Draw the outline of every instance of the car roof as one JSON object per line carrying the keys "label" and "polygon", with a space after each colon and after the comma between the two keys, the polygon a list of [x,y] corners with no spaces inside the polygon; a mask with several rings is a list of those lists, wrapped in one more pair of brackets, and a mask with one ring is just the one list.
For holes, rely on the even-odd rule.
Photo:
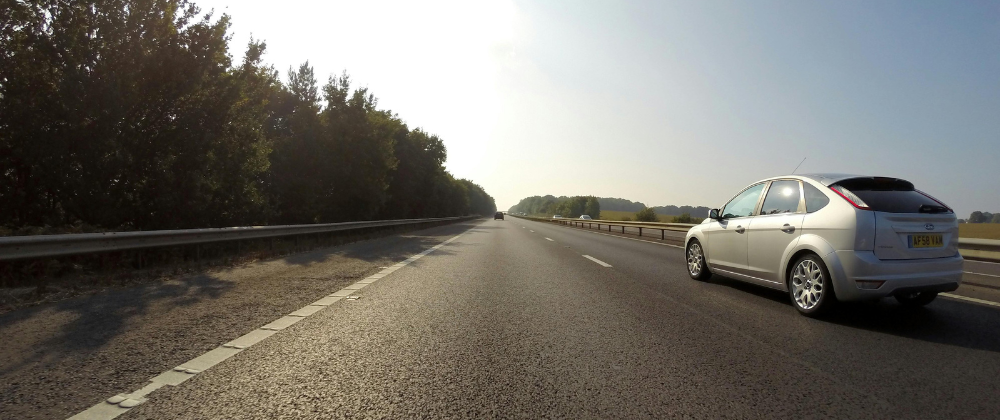
{"label": "car roof", "polygon": [[[819,183],[825,186],[829,186],[844,180],[856,178],[873,178],[877,176],[869,175],[849,174],[839,173],[814,173],[810,174],[788,175],[772,177],[759,181],[758,182],[782,178],[786,179],[791,178],[808,179]],[[899,179],[894,177],[885,177],[890,178]]]}

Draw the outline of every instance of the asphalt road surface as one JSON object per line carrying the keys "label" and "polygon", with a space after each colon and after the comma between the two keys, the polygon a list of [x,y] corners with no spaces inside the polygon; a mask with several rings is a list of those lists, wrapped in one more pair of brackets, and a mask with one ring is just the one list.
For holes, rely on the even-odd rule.
{"label": "asphalt road surface", "polygon": [[[512,218],[443,227],[419,242],[420,254],[390,258],[396,264],[364,280],[373,270],[357,268],[353,284],[293,324],[244,349],[214,349],[231,357],[212,366],[187,373],[168,370],[160,377],[181,375],[185,381],[143,393],[144,402],[118,418],[138,419],[189,418],[659,418],[1000,418],[1000,308],[996,273],[1000,265],[970,263],[968,279],[982,286],[961,287],[954,298],[941,298],[924,309],[908,310],[891,301],[844,305],[824,320],[800,317],[784,294],[716,276],[704,283],[686,276],[682,250],[671,244]],[[251,328],[220,333],[218,344],[255,331]],[[98,411],[117,406],[93,401]],[[115,392],[130,393],[142,387],[142,383]],[[197,359],[177,366],[197,366]]]}
{"label": "asphalt road surface", "polygon": [[845,306],[826,320],[800,317],[783,294],[718,277],[699,283],[686,277],[681,249],[519,219],[479,223],[449,243],[352,294],[358,299],[341,300],[175,387],[164,387],[148,395],[149,401],[126,413],[124,418],[470,418],[493,417],[630,418],[675,417],[716,418],[987,418],[999,416],[1000,374],[1000,307],[944,298],[921,310],[906,310],[890,301]]}

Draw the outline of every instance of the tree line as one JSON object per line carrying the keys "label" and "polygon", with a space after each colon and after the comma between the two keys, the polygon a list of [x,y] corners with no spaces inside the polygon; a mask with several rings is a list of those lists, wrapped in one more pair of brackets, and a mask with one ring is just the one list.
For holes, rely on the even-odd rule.
{"label": "tree line", "polygon": [[160,229],[235,225],[316,223],[387,218],[411,218],[493,213],[495,202],[478,184],[451,176],[444,168],[447,150],[439,137],[407,126],[395,113],[377,107],[377,98],[365,88],[353,88],[346,73],[319,83],[309,62],[289,71],[284,82],[272,65],[264,63],[265,42],[251,39],[241,62],[233,62],[229,50],[230,16],[213,17],[188,0],[6,0],[0,11],[0,225],[15,230],[27,227],[84,225],[101,229]]}
{"label": "tree line", "polygon": [[[642,217],[651,218],[657,215],[694,217],[695,218],[704,218],[708,216],[710,208],[701,206],[676,206],[672,205],[649,207],[642,203],[620,198],[600,197],[587,196],[586,199],[595,199],[597,203],[588,211],[602,210],[637,213],[649,208],[648,214]],[[529,197],[522,200],[516,205],[510,208],[510,212],[523,212],[529,214],[559,214],[563,215],[576,213],[574,208],[557,208],[560,204],[568,201],[571,197],[546,195]],[[595,218],[599,217],[593,213],[582,212]]]}
{"label": "tree line", "polygon": [[961,222],[972,223],[1000,223],[1000,213],[994,213],[979,211],[974,211],[967,220]]}
{"label": "tree line", "polygon": [[577,218],[583,215],[588,215],[595,219],[600,219],[601,206],[597,198],[592,196],[556,197],[549,195],[544,196],[535,196],[524,198],[517,204],[511,207],[508,211],[512,213],[525,213],[531,215],[537,214],[554,215],[558,214],[564,217]]}

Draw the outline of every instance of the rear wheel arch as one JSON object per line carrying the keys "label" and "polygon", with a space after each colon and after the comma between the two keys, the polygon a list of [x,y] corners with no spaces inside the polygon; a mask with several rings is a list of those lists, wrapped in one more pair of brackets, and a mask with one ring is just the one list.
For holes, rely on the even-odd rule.
{"label": "rear wheel arch", "polygon": [[788,288],[788,282],[791,276],[790,273],[793,268],[796,261],[807,253],[812,253],[825,263],[824,264],[832,277],[832,286],[836,294],[840,285],[838,284],[842,273],[836,261],[832,261],[826,257],[835,252],[834,247],[822,237],[818,235],[804,233],[799,239],[796,250],[788,255],[790,256],[783,263],[782,271],[780,272],[785,276],[782,280],[783,284]]}
{"label": "rear wheel arch", "polygon": [[814,255],[822,260],[822,257],[814,251],[810,249],[800,249],[793,253],[784,263],[782,283],[786,286],[786,289],[789,288],[789,283],[791,276],[791,272],[794,267],[794,263],[804,256],[807,255]]}

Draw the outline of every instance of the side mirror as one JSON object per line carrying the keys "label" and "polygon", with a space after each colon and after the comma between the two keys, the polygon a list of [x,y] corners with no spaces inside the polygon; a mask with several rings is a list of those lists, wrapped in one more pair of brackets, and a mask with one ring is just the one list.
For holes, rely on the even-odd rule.
{"label": "side mirror", "polygon": [[721,220],[721,217],[719,213],[719,209],[711,209],[710,211],[709,218],[713,220]]}

